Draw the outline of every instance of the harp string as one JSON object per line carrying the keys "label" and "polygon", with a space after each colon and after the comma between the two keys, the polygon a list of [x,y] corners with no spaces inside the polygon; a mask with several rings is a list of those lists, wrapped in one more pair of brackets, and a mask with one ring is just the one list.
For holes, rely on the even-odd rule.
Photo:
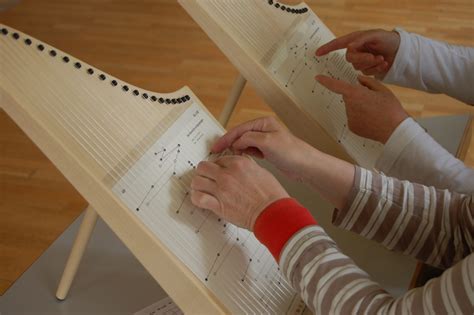
{"label": "harp string", "polygon": [[[120,177],[114,172],[114,166],[118,164],[125,164],[119,159],[107,159],[107,157],[119,156],[126,157],[129,155],[114,138],[108,137],[110,133],[106,131],[96,119],[89,114],[92,111],[84,110],[82,102],[75,102],[76,108],[69,106],[66,110],[52,106],[46,106],[36,105],[40,103],[45,104],[50,100],[45,99],[41,102],[31,99],[29,102],[39,110],[48,112],[51,118],[55,120],[50,123],[56,123],[72,138],[80,145],[87,154],[102,168],[104,172],[110,172],[112,177],[117,181]],[[39,82],[56,81],[58,78],[49,78],[43,73],[33,73],[29,67],[25,66],[19,56],[12,51],[5,49],[6,54],[14,64],[15,73],[10,73],[7,77],[14,77],[18,72],[22,71],[24,76],[35,76],[40,78]],[[91,96],[93,101],[100,103],[101,107],[109,105],[95,93],[87,89],[81,76],[86,74],[82,73],[78,76],[82,83],[72,88],[68,88],[68,92],[74,98],[77,96],[76,91],[82,90]],[[35,98],[43,98],[43,95],[53,95],[58,104],[66,104],[71,101],[56,92],[58,87],[55,88],[50,85],[41,85],[42,92],[35,93]],[[24,95],[28,96],[32,93],[28,91],[20,83],[17,87],[21,89]],[[140,104],[136,101],[132,99],[131,103],[138,109]],[[125,125],[123,121],[113,124],[119,128]],[[127,160],[128,164],[122,167],[129,167],[133,161]],[[55,72],[56,68],[50,66],[50,72]],[[146,120],[148,116],[144,112],[141,116]],[[144,154],[144,149],[142,148],[137,151]],[[68,80],[60,83],[67,86]],[[115,116],[109,115],[109,118],[116,120]],[[38,57],[30,54],[30,58]],[[131,130],[134,128],[130,128],[126,130]],[[140,114],[138,110],[136,114]]]}
{"label": "harp string", "polygon": [[[208,0],[200,3],[206,10],[217,22],[222,23],[224,29],[229,30],[241,38],[241,40],[247,42],[247,46],[252,47],[252,55],[259,59],[263,58],[273,47],[277,43],[283,39],[286,29],[282,28],[279,23],[275,23],[277,19],[281,19],[285,18],[287,23],[289,23],[287,12],[269,6],[267,1],[243,0]],[[297,16],[292,15],[294,20]],[[275,9],[275,12],[270,11]]]}
{"label": "harp string", "polygon": [[[26,85],[18,84],[18,88],[37,112],[41,112],[41,122],[53,125],[57,125],[105,172],[109,173],[117,181],[121,175],[115,172],[115,167],[119,164],[125,168],[129,168],[134,162],[128,158],[129,149],[133,147],[141,154],[145,153],[146,147],[136,147],[132,139],[144,137],[135,131],[126,115],[128,111],[117,110],[117,105],[134,106],[134,112],[144,124],[151,126],[164,121],[169,122],[173,121],[170,115],[164,114],[155,120],[158,110],[163,110],[165,106],[156,106],[130,94],[117,93],[113,90],[105,97],[90,85],[92,81],[97,81],[93,84],[103,84],[96,78],[92,78],[82,70],[78,71],[70,65],[64,65],[59,57],[53,58],[44,53],[38,54],[34,48],[26,46],[19,42],[6,41],[11,43],[3,49],[5,59],[13,63],[6,68],[6,77],[16,78],[27,77],[35,77],[39,84],[31,90],[27,90]],[[253,291],[259,296],[263,297],[263,301],[259,301],[248,292],[249,287],[233,281],[240,273],[236,270],[230,273],[219,275],[228,282],[230,289],[226,294],[230,299],[235,299],[242,309],[247,309],[250,313],[256,308],[265,311],[267,302],[270,305],[276,305],[278,300],[292,291],[286,286],[271,285],[261,286],[252,276],[247,279]],[[186,249],[194,246],[175,233],[174,226],[165,226],[166,231],[180,240],[176,245]],[[143,184],[138,173],[132,173],[135,177],[135,184],[128,185],[129,192],[138,197],[139,186]],[[48,72],[35,72],[33,67],[26,65],[22,56],[26,52],[28,60],[32,60],[40,65],[36,69],[47,67]],[[272,267],[272,260],[267,258],[264,262],[267,274]],[[114,124],[106,125],[102,124],[103,119],[108,119]],[[149,215],[148,220],[155,222],[158,218]],[[71,99],[75,99],[74,106],[65,106],[71,103]],[[235,235],[237,229],[232,229],[231,237]],[[110,132],[111,127],[117,128],[117,132]],[[204,214],[199,211],[195,213],[203,218]],[[73,71],[67,71],[61,69],[65,66]],[[101,109],[97,115],[92,114],[98,112],[97,108]],[[180,182],[178,187],[185,187]],[[156,127],[163,131],[164,127]],[[161,207],[167,206],[160,202]],[[172,108],[168,111],[179,110]],[[269,279],[270,283],[276,279]],[[105,89],[111,89],[108,85]],[[127,134],[134,136],[129,138]]]}

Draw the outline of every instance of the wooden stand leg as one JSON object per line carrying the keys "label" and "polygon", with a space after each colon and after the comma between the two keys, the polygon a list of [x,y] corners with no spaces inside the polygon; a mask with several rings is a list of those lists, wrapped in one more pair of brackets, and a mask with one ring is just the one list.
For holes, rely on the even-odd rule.
{"label": "wooden stand leg", "polygon": [[98,216],[97,212],[90,206],[86,210],[85,215],[82,222],[72,248],[60,281],[56,294],[57,299],[61,300],[65,299],[71,286],[72,282],[74,278],[88,242],[95,226]]}
{"label": "wooden stand leg", "polygon": [[246,84],[246,80],[240,73],[235,80],[232,88],[219,118],[219,122],[225,127],[227,125],[230,118],[233,112],[242,92]]}

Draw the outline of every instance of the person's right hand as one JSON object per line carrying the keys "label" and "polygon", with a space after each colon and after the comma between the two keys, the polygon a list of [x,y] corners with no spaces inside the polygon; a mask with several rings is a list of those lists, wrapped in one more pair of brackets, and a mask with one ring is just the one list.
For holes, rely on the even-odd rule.
{"label": "person's right hand", "polygon": [[322,56],[339,49],[347,48],[346,56],[346,60],[352,64],[356,70],[362,71],[365,75],[373,75],[379,79],[383,79],[393,64],[396,55],[400,44],[400,36],[396,31],[374,30],[368,30],[366,31],[357,31],[335,39],[318,48],[316,52],[316,56]]}
{"label": "person's right hand", "polygon": [[335,93],[342,95],[344,101],[349,129],[356,134],[362,137],[378,141],[384,144],[386,143],[396,128],[409,116],[395,95],[385,86],[374,78],[361,76],[358,79],[360,84],[351,84],[345,81],[336,79],[322,75],[317,75],[316,80],[325,87]]}
{"label": "person's right hand", "polygon": [[262,158],[266,159],[286,175],[291,178],[299,181],[303,180],[304,171],[303,167],[305,160],[310,152],[316,150],[306,143],[293,135],[273,117],[263,117],[242,124],[230,130],[215,143],[211,149],[212,153],[219,153],[227,149],[231,150],[236,154],[247,154],[258,158]]}

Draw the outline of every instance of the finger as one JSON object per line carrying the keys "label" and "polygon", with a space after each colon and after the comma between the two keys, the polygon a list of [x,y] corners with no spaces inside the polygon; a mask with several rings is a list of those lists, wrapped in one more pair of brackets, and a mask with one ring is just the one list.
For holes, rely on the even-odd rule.
{"label": "finger", "polygon": [[259,118],[254,120],[244,123],[232,129],[219,139],[217,141],[211,148],[211,152],[218,153],[230,147],[235,140],[241,137],[242,134],[249,131],[270,131],[272,128],[272,124],[267,123],[272,119],[264,118]]}
{"label": "finger", "polygon": [[198,191],[199,191],[210,194],[215,196],[217,191],[217,185],[215,181],[210,179],[206,177],[198,176],[196,176],[192,179],[191,184],[191,189]]}
{"label": "finger", "polygon": [[254,157],[261,159],[265,158],[264,157],[264,154],[259,150],[256,148],[250,147],[240,152],[243,154],[247,154]]}
{"label": "finger", "polygon": [[370,46],[374,41],[378,39],[378,32],[374,32],[370,31],[369,32],[365,32],[348,44],[348,50],[359,51],[368,51],[367,46],[371,47]]}
{"label": "finger", "polygon": [[249,131],[245,133],[238,139],[232,144],[232,148],[236,150],[242,151],[252,147],[253,148],[257,148],[260,152],[265,151],[270,133],[266,133]]}
{"label": "finger", "polygon": [[191,190],[191,202],[197,207],[204,209],[210,210],[219,215],[220,211],[220,204],[217,198],[213,196],[199,191]]}
{"label": "finger", "polygon": [[351,84],[341,80],[334,79],[324,75],[318,75],[315,79],[321,84],[333,92],[344,95],[345,96],[355,91],[355,87]]}
{"label": "finger", "polygon": [[316,56],[322,56],[330,52],[341,49],[346,48],[348,44],[355,40],[357,38],[364,32],[360,31],[357,31],[337,38],[323,45],[316,50]]}
{"label": "finger", "polygon": [[228,168],[233,164],[240,160],[244,159],[247,160],[247,159],[241,156],[237,155],[230,155],[219,158],[215,162],[216,164],[224,168]]}
{"label": "finger", "polygon": [[215,180],[219,171],[220,171],[221,167],[218,165],[212,162],[208,161],[201,161],[198,165],[196,169],[196,171],[197,175],[209,178],[210,179]]}
{"label": "finger", "polygon": [[380,64],[373,67],[362,70],[361,71],[366,75],[378,75],[384,73],[388,70],[388,63],[384,61],[384,62]]}
{"label": "finger", "polygon": [[376,91],[390,92],[390,90],[377,80],[373,78],[365,76],[358,76],[358,79],[360,83],[364,86],[365,86],[371,90]]}
{"label": "finger", "polygon": [[358,70],[362,70],[376,66],[384,62],[384,57],[380,55],[376,56],[370,53],[351,52],[347,52],[346,55],[346,60],[351,63],[353,64],[354,68]]}

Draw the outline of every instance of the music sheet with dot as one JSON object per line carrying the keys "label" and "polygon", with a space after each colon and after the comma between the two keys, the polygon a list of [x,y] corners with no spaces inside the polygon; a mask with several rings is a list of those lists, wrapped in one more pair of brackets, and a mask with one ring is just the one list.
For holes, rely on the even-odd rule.
{"label": "music sheet with dot", "polygon": [[178,306],[173,302],[171,298],[167,297],[166,297],[133,314],[134,315],[184,315],[184,314]]}
{"label": "music sheet with dot", "polygon": [[190,184],[194,170],[201,160],[217,158],[209,154],[210,145],[225,131],[194,102],[174,123],[157,142],[153,144],[128,172],[114,185],[113,191],[141,220],[219,299],[233,313],[281,313],[287,311],[297,296],[291,287],[283,278],[274,259],[268,251],[255,237],[252,233],[226,222],[209,211],[194,207],[190,200]]}
{"label": "music sheet with dot", "polygon": [[297,98],[304,108],[336,141],[342,145],[349,154],[356,162],[365,167],[374,167],[376,160],[382,151],[382,144],[374,141],[357,136],[348,129],[344,103],[341,96],[328,90],[315,80],[315,75],[322,74],[356,84],[358,74],[346,60],[343,51],[337,51],[321,57],[316,57],[315,52],[320,46],[335,38],[327,27],[323,24],[315,14],[311,12],[304,21],[300,22],[279,46],[272,58],[267,69],[270,73],[293,97]]}

